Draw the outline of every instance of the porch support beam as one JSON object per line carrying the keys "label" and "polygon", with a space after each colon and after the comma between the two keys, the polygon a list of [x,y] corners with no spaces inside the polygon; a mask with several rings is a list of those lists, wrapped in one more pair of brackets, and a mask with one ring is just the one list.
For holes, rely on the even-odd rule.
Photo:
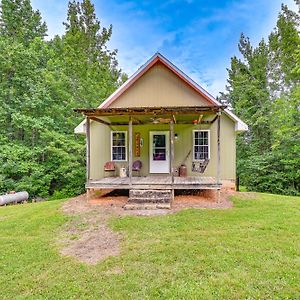
{"label": "porch support beam", "polygon": [[133,119],[136,123],[141,125],[142,124],[144,123],[140,120],[136,118],[133,118]]}
{"label": "porch support beam", "polygon": [[220,124],[221,116],[221,112],[220,110],[217,114],[217,184],[220,184],[221,182],[220,175],[221,171],[220,166]]}
{"label": "porch support beam", "polygon": [[86,117],[86,178],[87,184],[89,184],[90,178],[90,118],[88,117]]}
{"label": "porch support beam", "polygon": [[96,117],[89,117],[90,119],[99,123],[109,126],[113,125],[112,124],[106,121],[100,119]]}
{"label": "porch support beam", "polygon": [[175,125],[177,123],[176,118],[177,117],[173,114],[172,117]]}
{"label": "porch support beam", "polygon": [[200,114],[198,120],[198,124],[201,123],[202,117],[203,119],[203,114]]}
{"label": "porch support beam", "polygon": [[210,124],[213,124],[217,119],[218,118],[218,114],[213,118],[214,119],[210,121]]}
{"label": "porch support beam", "polygon": [[174,199],[174,122],[172,119],[169,124],[170,130],[170,168],[171,176],[172,192],[172,196]]}
{"label": "porch support beam", "polygon": [[132,152],[133,137],[132,122],[132,118],[133,117],[129,116],[129,148],[129,154],[128,165],[129,163],[128,169],[129,175],[129,179],[130,187],[132,184]]}

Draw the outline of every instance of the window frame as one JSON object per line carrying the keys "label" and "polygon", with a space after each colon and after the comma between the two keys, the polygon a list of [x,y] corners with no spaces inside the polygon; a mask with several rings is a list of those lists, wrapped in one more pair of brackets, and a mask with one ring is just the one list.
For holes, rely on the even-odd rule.
{"label": "window frame", "polygon": [[[208,158],[206,158],[210,160],[211,155],[210,154],[210,147],[211,149],[210,142],[210,130],[208,129],[195,129],[197,130],[193,130],[192,138],[193,140],[193,157],[192,161],[203,161],[206,159],[196,159],[195,156],[195,146],[199,146],[200,145],[195,145],[195,133],[198,132],[207,132],[208,134]],[[204,146],[206,146],[205,144]]]}
{"label": "window frame", "polygon": [[[128,155],[127,151],[128,153],[128,146],[127,135],[127,131],[123,131],[117,130],[116,131],[112,130],[111,133],[110,145],[111,157],[111,161],[118,162],[127,162]],[[125,133],[125,155],[125,160],[114,160],[113,157],[113,147],[124,147],[124,146],[113,146],[113,134],[116,133]]]}

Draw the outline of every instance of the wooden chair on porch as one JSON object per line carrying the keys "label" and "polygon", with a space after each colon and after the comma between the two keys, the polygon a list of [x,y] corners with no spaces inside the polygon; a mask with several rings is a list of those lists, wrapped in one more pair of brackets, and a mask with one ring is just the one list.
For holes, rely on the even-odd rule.
{"label": "wooden chair on porch", "polygon": [[142,162],[139,160],[137,160],[133,162],[132,167],[132,171],[137,172],[139,177],[140,177],[140,173],[142,166]]}
{"label": "wooden chair on porch", "polygon": [[106,162],[104,166],[104,171],[105,175],[107,173],[114,175],[112,176],[115,176],[116,166],[114,162],[110,161],[108,162]]}

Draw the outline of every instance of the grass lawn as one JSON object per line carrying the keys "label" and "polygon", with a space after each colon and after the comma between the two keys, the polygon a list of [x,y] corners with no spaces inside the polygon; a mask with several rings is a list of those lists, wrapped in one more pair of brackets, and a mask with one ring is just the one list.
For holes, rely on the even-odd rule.
{"label": "grass lawn", "polygon": [[59,211],[63,201],[56,201],[0,208],[0,299],[246,299],[300,299],[300,262],[299,258],[300,226],[300,198],[261,194],[257,194],[256,199],[233,198],[235,208],[226,210],[201,210],[191,209],[170,215],[151,217],[127,217],[111,219],[110,225],[113,229],[122,233],[124,237],[121,246],[121,256],[112,257],[93,266],[80,263],[71,258],[59,256],[56,240],[68,218]]}

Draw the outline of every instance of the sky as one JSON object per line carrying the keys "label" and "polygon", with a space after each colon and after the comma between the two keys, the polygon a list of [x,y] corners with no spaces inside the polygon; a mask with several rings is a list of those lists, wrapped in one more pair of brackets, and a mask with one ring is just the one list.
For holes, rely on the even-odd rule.
{"label": "sky", "polygon": [[[113,24],[113,33],[109,45],[110,49],[118,49],[118,61],[122,70],[130,76],[157,51],[161,53],[183,71],[214,96],[225,89],[227,74],[226,68],[230,68],[230,58],[235,55],[239,55],[237,44],[242,32],[249,37],[253,45],[257,45],[262,38],[266,38],[276,24],[277,17],[282,3],[287,4],[290,8],[297,9],[294,0],[167,0],[163,1],[151,0],[92,0],[95,6],[97,16],[103,27]],[[32,0],[33,7],[40,10],[43,18],[46,22],[48,27],[48,39],[52,38],[56,34],[63,35],[64,29],[62,22],[66,20],[68,0]]]}

